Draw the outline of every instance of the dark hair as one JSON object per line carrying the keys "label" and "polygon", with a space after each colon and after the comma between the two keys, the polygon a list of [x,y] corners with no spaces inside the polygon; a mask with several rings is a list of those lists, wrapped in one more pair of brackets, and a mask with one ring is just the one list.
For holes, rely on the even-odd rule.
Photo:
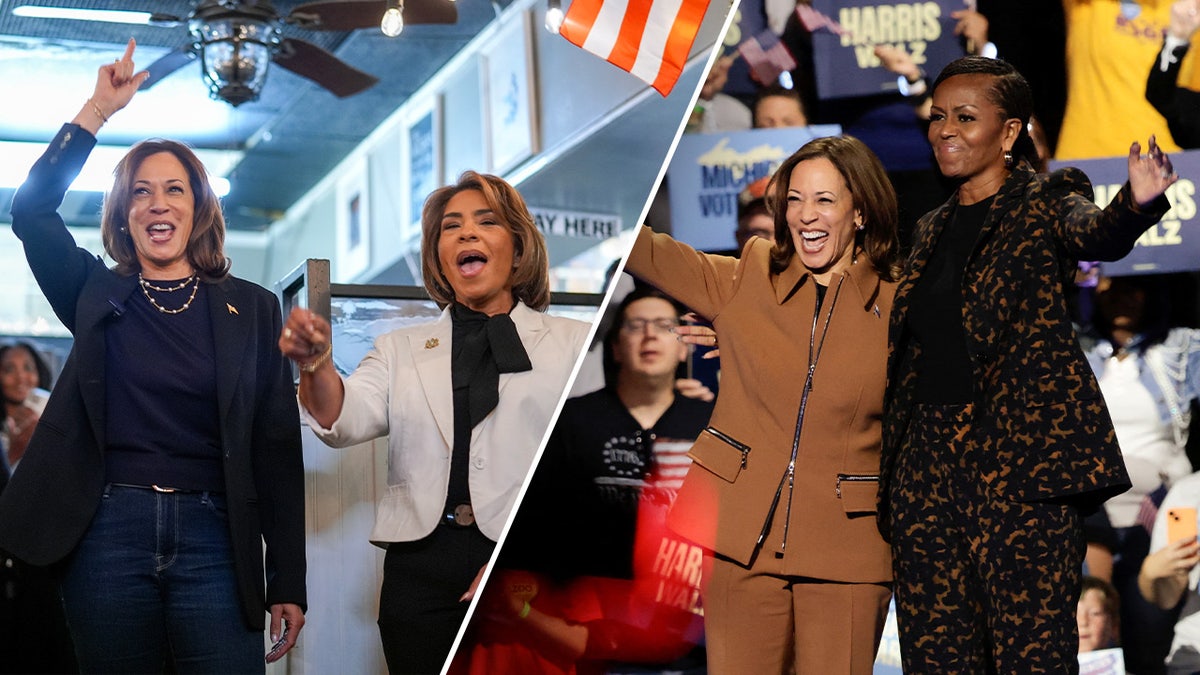
{"label": "dark hair", "polygon": [[183,143],[164,139],[149,139],[134,145],[118,164],[114,172],[114,183],[103,204],[101,232],[104,249],[116,263],[115,272],[127,276],[139,272],[141,267],[133,241],[128,229],[128,218],[135,174],[147,157],[160,153],[169,153],[178,159],[187,173],[194,201],[193,224],[186,251],[188,261],[205,281],[219,281],[228,275],[231,263],[224,255],[225,223],[219,200],[209,183],[204,165],[191,149]]}
{"label": "dark hair", "polygon": [[773,176],[767,191],[767,197],[775,225],[775,244],[771,251],[770,271],[776,275],[786,269],[796,252],[786,219],[786,200],[792,173],[802,161],[820,158],[828,159],[840,173],[851,195],[854,207],[862,216],[864,229],[855,233],[856,246],[861,246],[877,273],[885,280],[894,280],[898,274],[897,254],[898,248],[898,210],[895,192],[879,159],[865,144],[850,135],[817,138],[808,142],[782,163]]}
{"label": "dark hair", "polygon": [[602,360],[606,387],[611,388],[616,387],[620,366],[616,361],[614,350],[621,332],[626,313],[630,305],[638,301],[649,298],[656,298],[669,302],[676,311],[677,316],[684,314],[688,311],[682,304],[656,288],[645,284],[637,284],[611,312],[611,322],[604,337]]}
{"label": "dark hair", "polygon": [[757,111],[760,103],[765,99],[774,97],[785,98],[794,101],[798,106],[801,113],[807,118],[808,114],[802,98],[798,90],[786,88],[778,84],[771,84],[760,89],[755,97],[751,111],[754,124],[757,124]]}
{"label": "dark hair", "polygon": [[0,345],[0,362],[8,352],[19,349],[22,349],[29,353],[33,362],[38,375],[38,387],[42,389],[49,390],[52,384],[52,378],[50,370],[48,366],[37,349],[30,343],[22,341],[9,344]]}
{"label": "dark hair", "polygon": [[438,244],[442,230],[441,223],[447,203],[458,193],[468,190],[478,190],[494,213],[508,228],[514,240],[514,268],[511,274],[513,297],[536,311],[544,311],[550,302],[548,256],[544,239],[522,197],[510,184],[497,176],[467,171],[461,174],[455,184],[437,189],[428,196],[422,211],[422,271],[424,284],[430,296],[443,308],[455,300],[455,292],[442,272],[438,252]]}
{"label": "dark hair", "polygon": [[1017,118],[1020,122],[1019,134],[1011,150],[1015,160],[1023,158],[1036,167],[1039,161],[1037,151],[1028,131],[1029,123],[1033,113],[1033,96],[1030,86],[1024,77],[1007,61],[977,56],[965,56],[951,62],[938,75],[933,85],[933,93],[945,81],[953,76],[978,74],[992,76],[991,85],[986,92],[988,99],[999,108],[1002,120]]}
{"label": "dark hair", "polygon": [[1101,296],[1110,292],[1130,291],[1142,293],[1143,301],[1139,323],[1135,332],[1144,337],[1135,349],[1141,353],[1147,348],[1164,341],[1173,325],[1171,296],[1172,290],[1169,275],[1153,274],[1151,275],[1117,276],[1107,277],[1107,288],[1102,292],[1097,288],[1096,299],[1093,309],[1092,326],[1103,337],[1107,339],[1111,338],[1112,327],[1110,319],[1106,316]]}

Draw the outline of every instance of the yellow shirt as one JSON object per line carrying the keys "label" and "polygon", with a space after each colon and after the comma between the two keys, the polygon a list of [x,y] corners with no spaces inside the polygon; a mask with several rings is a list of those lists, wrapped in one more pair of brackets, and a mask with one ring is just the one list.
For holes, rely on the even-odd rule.
{"label": "yellow shirt", "polygon": [[[1055,157],[1059,160],[1126,155],[1133,140],[1141,142],[1144,149],[1151,134],[1156,135],[1159,145],[1166,151],[1179,151],[1164,120],[1145,99],[1146,82],[1151,68],[1161,50],[1170,14],[1171,0],[1064,0],[1067,29],[1066,59],[1068,74],[1068,99]],[[1197,49],[1193,47],[1183,65],[1178,83],[1200,89],[1200,69],[1192,66]]]}

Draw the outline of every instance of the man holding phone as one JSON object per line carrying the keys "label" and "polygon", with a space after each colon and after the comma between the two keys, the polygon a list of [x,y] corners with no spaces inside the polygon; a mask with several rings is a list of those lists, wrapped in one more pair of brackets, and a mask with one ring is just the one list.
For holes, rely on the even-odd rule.
{"label": "man holding phone", "polygon": [[1177,482],[1167,495],[1157,514],[1151,542],[1151,552],[1144,561],[1138,577],[1138,586],[1141,593],[1147,600],[1164,609],[1170,610],[1182,604],[1179,618],[1175,626],[1174,640],[1166,662],[1169,673],[1194,673],[1200,671],[1200,567],[1200,545],[1197,541],[1197,510],[1200,506],[1200,471]]}

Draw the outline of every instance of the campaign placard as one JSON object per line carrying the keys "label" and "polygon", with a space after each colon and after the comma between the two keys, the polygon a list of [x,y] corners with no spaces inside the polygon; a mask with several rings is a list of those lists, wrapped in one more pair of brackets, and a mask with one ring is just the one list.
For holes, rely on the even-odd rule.
{"label": "campaign placard", "polygon": [[[1197,219],[1196,184],[1200,177],[1200,149],[1171,154],[1172,164],[1181,178],[1165,192],[1173,207],[1162,219],[1139,238],[1132,252],[1120,261],[1102,263],[1103,274],[1113,276],[1190,271],[1200,270],[1200,219]],[[1109,158],[1051,163],[1051,169],[1074,166],[1085,172],[1092,182],[1096,203],[1102,207],[1107,205],[1128,179],[1127,156]]]}
{"label": "campaign placard", "polygon": [[738,194],[751,183],[760,178],[771,175],[783,161],[808,141],[818,137],[839,135],[842,130],[837,124],[806,127],[763,129],[711,134],[683,134],[667,172],[670,197],[672,232],[675,238],[701,250],[725,250],[734,248]]}
{"label": "campaign placard", "polygon": [[965,54],[964,46],[953,30],[957,21],[950,16],[953,11],[965,9],[961,0],[931,0],[926,2],[894,3],[865,0],[813,0],[811,8],[824,17],[804,22],[811,31],[818,98],[826,99],[897,92],[897,75],[884,68],[874,53],[875,47],[884,43],[906,51],[917,65],[924,69],[931,81],[944,66]]}

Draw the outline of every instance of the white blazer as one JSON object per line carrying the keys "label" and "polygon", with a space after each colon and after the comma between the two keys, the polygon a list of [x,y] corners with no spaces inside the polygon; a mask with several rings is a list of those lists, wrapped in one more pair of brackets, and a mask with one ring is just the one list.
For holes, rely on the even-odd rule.
{"label": "white blazer", "polygon": [[[435,322],[392,331],[378,338],[355,372],[345,379],[345,400],[340,417],[326,430],[304,410],[308,422],[319,438],[332,447],[346,447],[387,435],[389,449],[387,491],[378,508],[371,541],[377,545],[421,539],[436,529],[447,499],[453,437],[453,397],[451,381],[451,352],[452,323],[448,307]],[[590,326],[585,322],[542,314],[520,303],[510,313],[532,365],[532,371],[499,374],[497,407],[472,430],[469,459],[469,486],[474,513],[479,529],[492,540],[498,539],[578,358],[585,346]]]}

